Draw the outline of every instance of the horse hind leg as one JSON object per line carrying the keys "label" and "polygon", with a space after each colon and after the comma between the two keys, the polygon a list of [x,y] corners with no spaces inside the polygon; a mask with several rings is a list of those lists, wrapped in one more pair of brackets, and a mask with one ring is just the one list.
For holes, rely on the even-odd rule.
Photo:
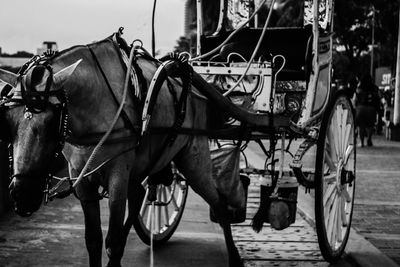
{"label": "horse hind leg", "polygon": [[212,178],[212,173],[209,147],[207,138],[203,137],[195,137],[189,145],[182,149],[175,159],[178,168],[185,176],[193,190],[201,196],[211,207],[214,211],[219,223],[223,230],[225,242],[227,248],[230,267],[242,267],[243,263],[241,259],[232,237],[231,226],[229,220],[228,207],[223,197],[221,197],[217,190],[214,182]]}

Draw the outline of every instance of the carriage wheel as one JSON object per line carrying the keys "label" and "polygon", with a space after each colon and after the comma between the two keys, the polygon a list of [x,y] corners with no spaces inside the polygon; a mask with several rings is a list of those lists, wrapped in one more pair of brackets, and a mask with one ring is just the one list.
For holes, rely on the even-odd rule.
{"label": "carriage wheel", "polygon": [[319,246],[324,259],[330,262],[335,262],[341,257],[347,242],[351,226],[355,188],[356,155],[355,148],[356,143],[355,138],[354,113],[350,102],[347,97],[342,94],[338,94],[327,109],[322,122],[317,145],[315,186],[315,204],[316,224]]}
{"label": "carriage wheel", "polygon": [[139,187],[141,192],[139,192],[137,200],[135,202],[138,207],[136,207],[139,213],[134,222],[133,225],[138,236],[145,244],[150,245],[151,229],[151,220],[153,220],[153,243],[155,246],[160,245],[168,241],[175,231],[181,219],[184,209],[188,192],[188,188],[185,177],[173,166],[174,177],[171,185],[167,186],[162,184],[157,185],[157,200],[154,206],[154,212],[152,212],[152,204],[147,200],[147,196],[149,193],[149,188],[147,182],[147,178],[143,181]]}

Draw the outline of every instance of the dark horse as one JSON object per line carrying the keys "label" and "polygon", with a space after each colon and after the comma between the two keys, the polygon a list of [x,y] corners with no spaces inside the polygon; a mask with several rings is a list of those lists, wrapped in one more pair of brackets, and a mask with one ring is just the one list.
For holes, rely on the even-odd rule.
{"label": "dark horse", "polygon": [[[102,41],[85,46],[75,46],[50,57],[44,64],[37,64],[27,68],[19,77],[8,72],[0,71],[0,79],[14,86],[14,94],[22,93],[22,98],[3,105],[1,113],[1,131],[8,136],[13,152],[13,174],[10,189],[16,212],[23,216],[28,216],[40,208],[50,166],[55,154],[60,147],[68,163],[71,177],[75,177],[79,174],[93,149],[95,140],[107,131],[119,106],[110,92],[110,87],[116,92],[122,92],[126,73],[126,68],[121,59],[119,50],[112,38],[108,38]],[[100,212],[98,188],[102,186],[108,190],[110,211],[108,232],[105,241],[106,252],[109,258],[108,266],[119,266],[123,253],[131,223],[124,223],[126,202],[128,200],[129,214],[135,213],[132,202],[135,197],[135,188],[132,183],[160,170],[172,160],[186,177],[189,184],[214,210],[223,229],[229,257],[229,266],[243,266],[239,255],[232,238],[226,203],[217,190],[211,174],[211,165],[208,139],[205,135],[200,136],[179,134],[171,145],[160,151],[168,135],[164,134],[145,135],[137,146],[139,133],[135,127],[129,127],[127,121],[120,117],[117,122],[111,135],[93,161],[91,169],[106,160],[112,158],[106,166],[80,182],[76,189],[84,213],[85,223],[85,238],[91,266],[101,266],[102,245],[103,241],[100,220]],[[174,124],[176,115],[173,94],[165,82],[159,93],[152,116],[150,127],[168,128]],[[187,99],[186,114],[183,124],[185,128],[207,129],[209,106],[207,101],[198,94],[189,94]],[[137,68],[143,75],[143,87],[149,86],[160,62],[139,56],[136,60]],[[136,99],[133,92],[129,91],[124,113],[132,125],[141,125],[140,104]],[[68,111],[67,129],[69,133],[63,144],[62,125]],[[177,96],[181,94],[182,89],[179,82],[171,80]],[[46,92],[46,97],[35,96],[35,92]]]}

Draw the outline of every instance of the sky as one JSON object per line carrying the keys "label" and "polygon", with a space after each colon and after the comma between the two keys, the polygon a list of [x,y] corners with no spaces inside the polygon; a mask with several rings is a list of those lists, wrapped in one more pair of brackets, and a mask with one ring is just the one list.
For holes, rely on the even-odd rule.
{"label": "sky", "polygon": [[[151,52],[151,20],[153,0],[0,0],[0,43],[3,53],[13,53],[24,50],[36,54],[36,49],[42,46],[42,41],[57,41],[59,51],[78,44],[86,44],[103,39],[115,32],[121,25],[125,28],[123,36],[129,44],[135,39],[142,39],[144,47]],[[183,34],[183,12],[184,0],[158,0],[156,15],[156,50],[161,50],[163,54],[172,50],[178,38]]]}

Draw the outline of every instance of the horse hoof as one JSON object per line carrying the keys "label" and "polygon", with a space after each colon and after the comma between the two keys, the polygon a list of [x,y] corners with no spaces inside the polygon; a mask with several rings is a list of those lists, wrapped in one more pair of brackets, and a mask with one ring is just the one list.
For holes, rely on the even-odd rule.
{"label": "horse hoof", "polygon": [[242,260],[239,254],[240,253],[233,253],[237,255],[231,255],[229,258],[229,267],[244,267],[243,261]]}
{"label": "horse hoof", "polygon": [[230,261],[229,266],[230,267],[244,267],[244,265],[241,259],[240,260],[232,261]]}

